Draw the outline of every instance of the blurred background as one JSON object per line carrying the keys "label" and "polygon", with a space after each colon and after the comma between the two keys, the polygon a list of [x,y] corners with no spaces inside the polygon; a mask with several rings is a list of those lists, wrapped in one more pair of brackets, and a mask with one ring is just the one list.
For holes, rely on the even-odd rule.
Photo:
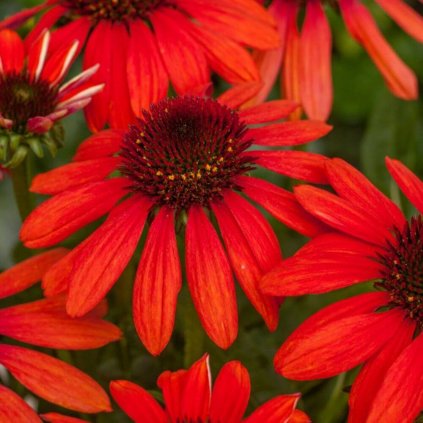
{"label": "blurred background", "polygon": [[[394,98],[385,86],[382,78],[365,52],[348,34],[340,16],[331,8],[329,15],[333,32],[333,73],[335,98],[333,110],[329,123],[335,127],[328,136],[305,147],[310,151],[345,159],[362,171],[387,195],[399,201],[403,200],[389,177],[384,164],[385,155],[399,159],[418,175],[423,178],[423,101],[405,102]],[[324,295],[287,299],[281,307],[280,325],[276,332],[269,333],[258,314],[251,307],[242,292],[238,289],[240,324],[238,339],[229,350],[223,352],[206,339],[203,344],[190,346],[199,353],[207,350],[211,355],[211,365],[214,374],[226,362],[232,359],[240,360],[248,368],[252,381],[252,394],[248,412],[277,394],[299,392],[304,393],[298,407],[307,412],[316,423],[336,423],[346,421],[348,391],[357,370],[332,379],[302,383],[289,381],[274,373],[272,363],[274,354],[283,341],[303,320],[325,305],[358,292],[368,290],[370,286],[359,286]],[[159,397],[155,383],[158,375],[165,369],[176,370],[192,363],[184,363],[184,338],[182,328],[187,317],[182,313],[182,306],[191,307],[187,292],[181,292],[175,333],[170,344],[159,358],[153,358],[145,350],[135,334],[131,316],[131,274],[136,266],[135,261],[109,295],[110,305],[109,319],[120,326],[126,335],[124,340],[97,351],[83,352],[49,352],[83,369],[106,387],[111,379],[128,379],[150,390]],[[0,270],[7,268],[27,255],[18,241],[20,221],[14,200],[10,180],[6,177],[0,184]],[[395,25],[373,1],[363,1],[371,10],[384,34],[399,55],[417,74],[421,85],[423,78],[423,47]],[[65,146],[54,159],[48,155],[34,164],[37,173],[68,162],[80,142],[89,134],[81,112],[63,121],[66,135]],[[285,256],[289,256],[305,243],[306,239],[287,229],[279,222],[267,216],[278,235]],[[35,0],[0,0],[0,18],[42,2]],[[117,410],[114,414],[82,417],[94,422],[124,422],[129,420]],[[40,289],[37,287],[11,300],[0,302],[0,307],[40,297]],[[286,188],[299,183],[283,177],[257,172],[262,176]],[[41,412],[60,409],[40,400],[36,405]],[[72,246],[87,234],[83,231],[66,241],[65,245]],[[26,395],[25,389],[14,380],[8,381],[20,395]],[[198,323],[195,319],[190,322],[193,333],[202,333]],[[423,6],[416,1],[409,2],[423,13]],[[216,92],[223,90],[223,84],[216,78]],[[271,93],[271,98],[278,98],[278,84]],[[415,212],[402,201],[407,215]],[[34,22],[30,20],[21,33],[29,30]],[[81,65],[77,61],[72,72],[77,74]]]}

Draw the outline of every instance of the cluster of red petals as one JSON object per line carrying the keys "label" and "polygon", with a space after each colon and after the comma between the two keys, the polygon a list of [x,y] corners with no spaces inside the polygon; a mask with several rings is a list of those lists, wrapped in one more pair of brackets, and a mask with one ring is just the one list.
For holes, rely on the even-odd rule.
{"label": "cluster of red petals", "polygon": [[123,380],[111,382],[110,387],[112,396],[119,405],[134,422],[145,423],[172,423],[189,422],[204,423],[208,422],[249,423],[306,423],[311,421],[304,412],[295,409],[301,394],[281,395],[270,400],[258,408],[248,417],[243,419],[248,403],[251,389],[249,375],[247,369],[238,361],[230,361],[222,367],[212,387],[209,364],[208,355],[205,355],[191,366],[188,370],[166,371],[159,376],[157,383],[162,391],[165,408],[160,405],[151,394],[136,384]]}
{"label": "cluster of red petals", "polygon": [[[53,51],[49,31],[44,31],[30,43],[24,43],[16,32],[4,28],[0,33],[0,81],[4,80],[7,85],[9,77],[22,78],[29,84],[45,83],[55,98],[51,100],[53,108],[45,115],[29,116],[26,125],[26,132],[44,133],[50,130],[56,120],[60,119],[86,106],[91,100],[92,96],[102,90],[104,84],[93,85],[93,76],[98,69],[98,65],[94,65],[65,84],[60,86],[68,71],[77,56],[79,42],[73,38],[66,41]],[[15,123],[5,110],[0,110],[0,127],[11,130]],[[44,102],[45,98],[38,98],[33,101]]]}
{"label": "cluster of red petals", "polygon": [[[89,314],[80,319],[74,319],[68,316],[65,310],[65,300],[63,295],[0,309],[0,335],[37,346],[49,348],[81,350],[101,347],[120,338],[121,334],[119,328],[102,319],[106,312],[106,306],[103,302]],[[0,342],[0,363],[23,385],[35,394],[46,400],[72,410],[84,413],[97,413],[103,411],[111,411],[110,403],[107,395],[97,383],[86,374],[66,363],[42,353],[22,347]],[[24,261],[0,274],[0,299],[7,298],[32,286],[41,279],[54,264],[68,254],[67,250],[59,248],[38,255]],[[4,386],[0,386],[0,421],[15,422],[40,422],[40,418],[35,413],[19,396]]]}
{"label": "cluster of red petals", "polygon": [[[304,21],[300,31],[298,27],[298,15],[304,2],[288,0],[273,0],[269,10],[276,19],[282,42],[279,49],[266,52],[259,52],[255,57],[266,85],[257,99],[261,101],[267,96],[273,86],[279,71],[282,65],[281,88],[284,97],[299,102],[310,119],[327,120],[332,109],[333,95],[331,67],[332,47],[332,37],[330,27],[321,0],[305,0],[306,8]],[[366,50],[381,73],[389,89],[398,97],[409,100],[416,99],[418,95],[417,79],[412,71],[405,65],[382,35],[370,13],[360,0],[338,0],[338,4],[343,18],[349,32]],[[418,41],[423,42],[423,18],[402,0],[376,0],[380,7],[405,31]]]}
{"label": "cluster of red petals", "polygon": [[102,129],[107,122],[112,128],[124,128],[153,103],[167,95],[169,82],[178,94],[195,93],[210,82],[211,69],[230,83],[258,80],[260,76],[254,61],[244,46],[248,46],[261,50],[277,48],[280,42],[274,19],[256,0],[216,0],[212,4],[205,0],[185,0],[157,1],[144,16],[129,16],[127,10],[121,10],[115,18],[92,16],[88,13],[78,15],[77,6],[71,5],[77,1],[49,0],[42,5],[19,13],[3,22],[3,26],[17,26],[41,10],[47,10],[28,38],[28,43],[35,39],[45,28],[52,28],[62,17],[69,17],[70,21],[53,32],[53,43],[56,48],[77,38],[81,48],[85,43],[84,70],[98,63],[101,67],[94,80],[99,83],[106,83],[106,87],[85,110],[88,124],[93,132]]}
{"label": "cluster of red petals", "polygon": [[[46,296],[69,288],[67,311],[73,316],[83,316],[100,302],[122,273],[132,256],[140,239],[146,219],[153,214],[156,199],[128,190],[129,179],[121,176],[109,178],[119,169],[119,157],[115,156],[121,145],[123,133],[118,130],[108,130],[92,136],[80,146],[72,163],[37,176],[32,183],[31,191],[54,196],[36,209],[27,219],[21,230],[21,240],[30,248],[46,247],[60,242],[82,227],[106,214],[108,218],[98,229],[48,272],[45,278],[53,280],[56,288],[46,287]],[[210,338],[222,348],[227,348],[237,336],[237,306],[232,271],[249,299],[271,330],[277,327],[279,302],[261,293],[259,283],[261,276],[272,268],[281,258],[280,246],[273,230],[261,213],[250,203],[233,190],[227,189],[222,192],[222,199],[211,201],[210,207],[216,218],[225,246],[223,247],[216,231],[202,207],[193,205],[187,212],[185,263],[189,288],[201,321]],[[135,279],[133,306],[135,325],[142,341],[152,354],[159,354],[168,343],[173,330],[177,300],[182,280],[175,231],[175,210],[163,205],[152,221]],[[250,176],[237,176],[236,184],[245,194],[285,224],[308,236],[313,236],[325,230],[325,226],[300,207],[293,194],[266,181]],[[282,151],[254,150],[255,164],[287,176],[318,183],[325,183],[324,158],[317,154],[294,151]],[[247,129],[243,137],[260,146],[289,146],[303,144],[326,134],[331,128],[323,123],[308,121],[276,123]],[[256,124],[279,119],[291,113],[296,106],[288,102],[276,101],[240,111],[239,116],[247,124]],[[236,108],[256,94],[258,89],[236,88],[221,95],[219,102],[231,108],[236,113]]]}
{"label": "cluster of red petals", "polygon": [[[423,338],[421,322],[411,317],[405,308],[392,306],[392,299],[388,291],[362,294],[333,304],[320,311],[307,320],[288,338],[275,357],[276,370],[288,378],[301,380],[330,377],[365,363],[351,388],[349,423],[413,422],[423,408],[422,396],[423,386]],[[386,251],[386,245],[395,245],[394,228],[403,228],[406,223],[406,218],[397,206],[374,186],[359,172],[342,160],[334,159],[326,163],[328,179],[336,194],[310,186],[300,186],[295,191],[296,197],[307,211],[332,228],[332,232],[316,237],[291,258],[287,259],[266,276],[262,282],[264,292],[273,295],[295,295],[323,293],[365,281],[382,279],[383,264],[379,259]],[[387,159],[386,163],[389,171],[402,191],[419,212],[423,214],[423,182],[401,163],[395,160]],[[421,238],[414,256],[421,259],[423,246]],[[411,263],[421,275],[421,263]],[[418,279],[409,283],[416,284],[422,283]]]}

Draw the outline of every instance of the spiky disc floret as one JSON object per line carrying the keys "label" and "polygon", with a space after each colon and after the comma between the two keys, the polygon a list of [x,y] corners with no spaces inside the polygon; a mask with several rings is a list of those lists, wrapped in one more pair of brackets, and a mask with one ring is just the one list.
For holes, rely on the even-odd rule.
{"label": "spiky disc floret", "polygon": [[78,14],[88,16],[96,21],[104,19],[114,21],[119,21],[137,18],[147,18],[148,14],[162,5],[171,5],[173,1],[167,0],[63,0],[64,6],[74,11]]}
{"label": "spiky disc floret", "polygon": [[386,254],[381,255],[380,259],[384,266],[384,270],[381,276],[381,281],[375,285],[388,291],[391,297],[390,306],[398,306],[404,309],[410,318],[416,320],[420,327],[423,327],[423,220],[421,214],[417,217],[413,217],[403,230],[395,229],[395,243],[388,243],[386,250]]}
{"label": "spiky disc floret", "polygon": [[233,178],[252,169],[252,157],[240,154],[251,145],[251,140],[246,139],[246,127],[236,112],[214,100],[200,97],[186,96],[172,99],[165,99],[152,106],[149,112],[144,111],[143,116],[130,130],[124,138],[121,154],[123,164],[121,170],[131,181],[133,190],[154,198],[158,205],[167,205],[178,210],[185,209],[194,204],[208,207],[211,200],[221,197],[221,191],[226,188],[237,188]]}
{"label": "spiky disc floret", "polygon": [[13,123],[12,130],[17,133],[25,133],[27,123],[30,118],[36,116],[47,116],[54,111],[58,103],[58,87],[52,85],[42,79],[37,80],[33,78],[25,71],[20,73],[11,73],[0,75],[0,110],[2,117],[11,120]]}

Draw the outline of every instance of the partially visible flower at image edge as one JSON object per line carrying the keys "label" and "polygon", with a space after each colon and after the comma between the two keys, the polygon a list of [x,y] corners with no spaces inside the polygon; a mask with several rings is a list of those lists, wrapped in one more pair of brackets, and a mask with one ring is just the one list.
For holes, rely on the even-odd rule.
{"label": "partially visible flower at image edge", "polygon": [[348,423],[413,422],[423,408],[423,260],[423,182],[399,161],[387,158],[386,162],[388,170],[404,194],[417,209],[418,214],[407,221],[401,210],[358,171],[339,158],[326,162],[329,181],[337,195],[312,186],[300,186],[295,189],[296,198],[308,212],[332,228],[332,232],[314,238],[293,256],[277,266],[262,280],[263,291],[270,295],[285,296],[323,293],[366,281],[372,281],[377,292],[364,293],[335,303],[323,309],[308,319],[291,334],[277,353],[275,359],[276,370],[287,378],[305,380],[331,377],[363,364],[351,390],[349,402],[350,408]]}
{"label": "partially visible flower at image edge", "polygon": [[[317,0],[296,1],[288,0],[274,0],[268,9],[276,19],[281,39],[281,45],[279,49],[256,53],[256,61],[266,85],[256,100],[262,102],[269,94],[281,69],[281,89],[283,97],[299,102],[310,119],[327,121],[332,108],[333,96],[331,62],[333,54],[331,29],[326,15],[324,2]],[[388,87],[394,95],[406,100],[415,100],[418,96],[417,78],[411,69],[401,60],[381,33],[369,10],[358,0],[336,0],[325,3],[333,3],[339,11],[351,36],[363,46],[381,73]],[[423,17],[403,0],[376,0],[376,2],[402,29],[419,42],[423,42]],[[305,7],[305,17],[300,31],[298,27],[298,16]]]}
{"label": "partially visible flower at image edge", "polygon": [[48,0],[44,4],[22,12],[5,20],[2,26],[17,26],[34,14],[46,11],[30,35],[30,39],[37,36],[44,28],[52,28],[61,20],[66,22],[53,32],[53,39],[56,46],[76,36],[81,47],[85,44],[83,67],[87,68],[98,62],[101,66],[95,78],[97,82],[106,82],[106,87],[85,110],[88,124],[92,131],[98,131],[108,123],[111,127],[124,129],[152,103],[167,96],[169,81],[177,94],[195,94],[198,89],[211,83],[211,70],[215,71],[225,80],[232,84],[248,81],[259,80],[260,76],[255,64],[245,46],[265,50],[279,47],[280,42],[273,17],[256,0],[216,0],[211,2],[204,0],[127,0],[118,2],[107,0]]}
{"label": "partially visible flower at image edge", "polygon": [[[253,83],[234,88],[221,95],[217,101],[197,96],[186,96],[163,100],[153,105],[128,132],[110,130],[92,136],[79,147],[73,163],[37,176],[33,181],[31,191],[54,196],[33,211],[23,225],[20,236],[27,247],[36,248],[57,244],[82,227],[108,213],[106,221],[50,271],[57,284],[54,293],[69,287],[67,310],[72,316],[84,315],[106,295],[128,264],[140,239],[145,222],[149,219],[151,223],[135,279],[133,306],[135,326],[142,341],[151,353],[159,354],[167,344],[173,331],[177,299],[182,280],[175,228],[180,232],[186,221],[185,242],[185,259],[188,287],[203,326],[211,339],[222,348],[228,348],[237,336],[238,316],[232,270],[246,295],[271,330],[276,329],[281,299],[273,299],[260,293],[258,279],[282,258],[279,243],[270,224],[253,205],[236,192],[244,193],[278,219],[306,236],[313,236],[325,230],[325,225],[320,224],[299,206],[292,193],[262,179],[246,175],[258,165],[284,175],[317,183],[327,182],[324,172],[325,157],[318,154],[296,151],[247,150],[252,144],[278,147],[304,144],[327,134],[332,128],[324,123],[308,121],[275,123],[253,128],[248,126],[279,120],[297,108],[292,102],[278,101],[239,111],[238,107],[256,93],[258,85]],[[226,250],[209,218],[212,212],[216,218]]]}
{"label": "partially visible flower at image edge", "polygon": [[[4,336],[39,347],[65,350],[84,350],[98,348],[121,338],[121,331],[114,325],[102,319],[108,309],[104,302],[94,309],[89,315],[75,319],[68,316],[65,310],[65,297],[61,295],[26,303],[0,308],[0,362],[13,376],[16,380],[36,395],[50,402],[81,413],[97,413],[112,410],[107,395],[98,383],[86,374],[65,362],[38,351],[15,345],[4,343]],[[36,284],[55,263],[68,254],[68,250],[60,247],[34,256],[0,273],[0,299],[8,298],[25,290]],[[5,386],[0,385],[0,422],[40,422],[40,418],[25,402],[20,396]]]}
{"label": "partially visible flower at image edge", "polygon": [[238,361],[232,361],[225,364],[220,371],[212,387],[208,355],[206,354],[191,366],[188,370],[166,371],[159,376],[157,383],[163,393],[164,409],[150,393],[141,387],[129,381],[121,380],[112,381],[110,385],[110,392],[117,403],[135,423],[175,423],[186,422],[205,423],[209,422],[242,423],[307,423],[312,422],[305,413],[295,408],[301,394],[280,395],[270,400],[259,407],[248,417],[243,419],[249,401],[251,388],[249,375],[247,369]]}
{"label": "partially visible flower at image edge", "polygon": [[0,160],[13,167],[17,166],[31,149],[39,156],[43,155],[38,149],[42,147],[36,140],[49,146],[49,142],[62,142],[60,138],[56,141],[54,134],[49,132],[57,121],[86,106],[91,100],[94,95],[103,89],[104,84],[93,85],[92,79],[98,69],[98,65],[93,66],[64,84],[62,83],[72,64],[75,59],[79,42],[74,40],[64,44],[54,54],[50,50],[50,33],[45,31],[30,45],[25,45],[17,33],[6,28],[0,32]]}

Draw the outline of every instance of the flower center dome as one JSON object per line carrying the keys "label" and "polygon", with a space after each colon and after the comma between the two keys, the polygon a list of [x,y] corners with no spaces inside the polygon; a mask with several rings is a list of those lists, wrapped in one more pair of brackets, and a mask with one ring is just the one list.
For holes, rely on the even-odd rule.
{"label": "flower center dome", "polygon": [[104,19],[104,20],[119,21],[127,19],[140,18],[144,18],[155,9],[163,5],[172,5],[172,0],[64,0],[64,6],[72,10],[78,14],[89,16],[96,21]]}
{"label": "flower center dome", "polygon": [[172,99],[165,99],[152,106],[149,111],[144,111],[143,115],[124,137],[121,151],[122,165],[121,172],[131,180],[133,190],[154,198],[158,205],[167,205],[178,210],[185,209],[194,204],[208,207],[211,200],[221,197],[222,190],[229,188],[238,188],[233,178],[252,169],[252,158],[242,153],[251,145],[251,140],[245,138],[246,127],[236,112],[214,100],[191,96],[186,96]]}
{"label": "flower center dome", "polygon": [[53,112],[58,101],[56,88],[51,88],[48,82],[41,80],[34,80],[25,73],[19,74],[11,73],[0,76],[0,113],[4,118],[12,120],[13,124],[12,128],[14,132],[24,132],[25,130],[27,121],[32,117],[41,116],[46,116]]}
{"label": "flower center dome", "polygon": [[398,230],[395,231],[395,243],[388,243],[385,254],[380,259],[385,266],[382,276],[381,281],[376,283],[376,285],[386,290],[390,294],[391,300],[390,306],[398,306],[404,309],[410,318],[414,319],[422,328],[423,324],[423,220],[421,214],[417,217],[413,217],[402,231]]}

